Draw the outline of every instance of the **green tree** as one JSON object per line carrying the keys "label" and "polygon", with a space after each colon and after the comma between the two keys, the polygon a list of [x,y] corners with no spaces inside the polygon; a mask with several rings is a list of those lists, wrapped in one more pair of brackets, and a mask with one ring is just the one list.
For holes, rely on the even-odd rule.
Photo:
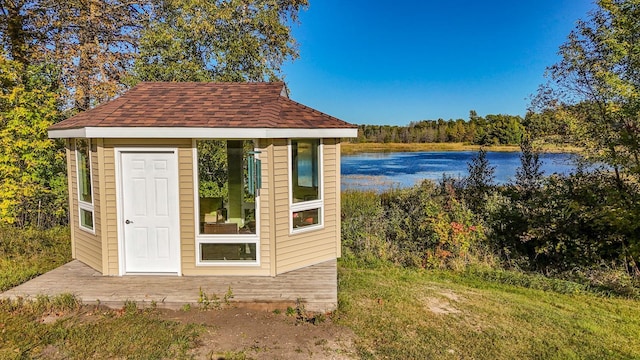
{"label": "green tree", "polygon": [[[545,255],[563,265],[572,265],[567,259],[575,259],[582,262],[592,254],[611,252],[638,275],[637,261],[640,247],[638,227],[637,185],[640,178],[640,41],[640,0],[597,0],[597,7],[586,20],[580,21],[560,49],[561,60],[548,68],[549,83],[541,86],[532,104],[532,110],[561,124],[559,128],[571,137],[571,141],[584,148],[583,158],[593,162],[601,162],[610,166],[602,173],[579,173],[564,180],[553,177],[547,181],[536,211],[540,212],[540,216],[531,216],[531,230],[527,232],[527,238],[536,241],[536,256]],[[565,256],[573,245],[572,256]]]}
{"label": "green tree", "polygon": [[223,140],[202,140],[197,142],[198,158],[199,190],[200,196],[207,197],[225,197],[228,193],[228,175],[227,152],[227,143]]}
{"label": "green tree", "polygon": [[0,100],[0,222],[25,226],[29,225],[48,226],[65,222],[67,217],[66,208],[66,182],[64,156],[61,144],[47,138],[47,128],[59,119],[57,85],[57,75],[52,66],[41,66],[31,65],[25,68],[23,64],[9,60],[3,54],[0,58],[0,83],[2,87]]}
{"label": "green tree", "polygon": [[539,153],[535,150],[534,150],[529,137],[525,136],[522,140],[520,146],[521,150],[520,159],[521,165],[516,170],[515,180],[516,182],[516,186],[525,199],[530,198],[533,192],[538,190],[542,183],[544,172],[540,169],[542,165],[539,158]]}
{"label": "green tree", "polygon": [[627,175],[637,178],[640,174],[640,40],[640,0],[597,0],[597,7],[587,20],[578,22],[576,29],[570,33],[567,41],[560,48],[561,61],[548,68],[549,83],[541,87],[533,104],[538,113],[550,109],[555,111],[556,118],[564,122],[575,142],[586,148],[585,157],[593,161],[604,162],[613,168],[622,187],[621,178]]}
{"label": "green tree", "polygon": [[546,109],[539,113],[528,111],[522,123],[528,134],[533,138],[556,144],[570,144],[571,139],[567,130],[566,125],[558,115],[554,109]]}
{"label": "green tree", "polygon": [[255,81],[274,80],[280,77],[281,67],[284,61],[297,58],[298,53],[295,41],[291,33],[290,24],[297,22],[299,11],[308,5],[308,0],[214,0],[167,0],[159,3],[153,7],[150,26],[143,31],[140,43],[140,54],[134,64],[132,81],[205,81],[209,80],[222,81]]}
{"label": "green tree", "polygon": [[486,126],[487,136],[484,144],[497,144],[508,145],[519,144],[524,132],[524,128],[522,125],[522,120],[519,116],[503,115],[487,115],[486,118],[487,125]]}
{"label": "green tree", "polygon": [[486,198],[492,193],[495,177],[495,167],[490,165],[487,156],[485,148],[481,148],[477,154],[472,158],[470,163],[467,164],[469,176],[463,182],[464,189],[463,194],[465,200],[473,212],[480,215],[484,213]]}

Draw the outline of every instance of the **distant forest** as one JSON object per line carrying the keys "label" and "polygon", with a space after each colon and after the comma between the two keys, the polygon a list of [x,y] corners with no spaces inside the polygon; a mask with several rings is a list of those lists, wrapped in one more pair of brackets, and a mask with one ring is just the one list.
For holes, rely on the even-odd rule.
{"label": "distant forest", "polygon": [[529,118],[524,119],[520,116],[506,115],[488,115],[484,117],[478,116],[475,110],[470,110],[469,120],[459,119],[442,120],[443,119],[412,122],[407,126],[373,125],[359,125],[358,137],[348,140],[352,142],[403,143],[422,143],[461,142],[482,145],[515,145],[520,144]]}

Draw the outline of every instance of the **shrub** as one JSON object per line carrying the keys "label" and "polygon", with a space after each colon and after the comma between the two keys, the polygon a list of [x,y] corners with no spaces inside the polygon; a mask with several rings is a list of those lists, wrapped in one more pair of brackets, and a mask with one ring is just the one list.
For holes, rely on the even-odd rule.
{"label": "shrub", "polygon": [[475,213],[483,216],[485,212],[484,206],[486,202],[485,199],[494,191],[495,167],[490,165],[484,148],[481,148],[478,152],[467,165],[469,176],[464,179],[462,193],[466,202]]}
{"label": "shrub", "polygon": [[604,172],[577,173],[569,176],[554,175],[545,179],[542,188],[527,198],[519,196],[518,190],[513,187],[505,188],[502,193],[512,200],[492,213],[492,239],[497,248],[502,250],[506,256],[529,269],[550,273],[566,271],[576,268],[587,268],[600,263],[613,263],[626,267],[633,273],[637,272],[637,260],[640,253],[640,194],[635,184],[631,183],[620,184],[614,175]]}
{"label": "shrub", "polygon": [[386,218],[388,223],[387,238],[397,249],[396,261],[405,266],[434,267],[440,267],[447,266],[451,260],[458,258],[466,258],[474,245],[484,238],[483,226],[477,222],[476,218],[462,200],[457,199],[454,187],[443,190],[430,181],[425,181],[419,185],[408,189],[392,191],[383,195]]}
{"label": "shrub", "polygon": [[342,222],[343,248],[346,257],[353,257],[368,263],[389,260],[402,266],[419,267],[446,267],[453,260],[466,259],[475,244],[484,238],[484,226],[478,222],[473,213],[465,206],[463,201],[456,198],[454,187],[441,186],[437,187],[432,181],[426,181],[412,188],[390,190],[380,195],[373,192],[349,191],[343,193]]}
{"label": "shrub", "polygon": [[632,276],[624,269],[610,267],[610,266],[603,265],[580,269],[580,268],[573,269],[556,275],[557,277],[583,284],[588,285],[593,292],[599,293],[605,295],[613,295],[637,299],[640,299],[640,278]]}

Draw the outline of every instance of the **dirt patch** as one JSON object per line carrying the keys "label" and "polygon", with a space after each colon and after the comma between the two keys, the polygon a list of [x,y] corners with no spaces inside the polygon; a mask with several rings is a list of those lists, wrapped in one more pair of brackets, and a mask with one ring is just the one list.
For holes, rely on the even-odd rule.
{"label": "dirt patch", "polygon": [[436,298],[426,298],[426,305],[427,309],[435,314],[449,314],[460,313],[460,310],[456,309],[450,302],[442,299]]}
{"label": "dirt patch", "polygon": [[422,300],[426,308],[431,312],[435,314],[456,314],[462,312],[455,307],[455,303],[460,302],[461,300],[460,296],[452,291],[448,289],[439,289],[436,293],[439,297],[426,297]]}
{"label": "dirt patch", "polygon": [[44,324],[50,324],[54,323],[59,319],[64,317],[66,315],[63,313],[47,313],[41,317],[40,322]]}
{"label": "dirt patch", "polygon": [[46,345],[42,350],[40,354],[41,359],[56,360],[61,360],[65,359],[65,357],[63,353],[61,353],[58,347],[51,345]]}
{"label": "dirt patch", "polygon": [[237,358],[260,359],[352,359],[356,357],[353,347],[353,335],[351,331],[335,324],[328,318],[318,325],[297,321],[295,317],[271,312],[251,310],[240,308],[229,308],[221,310],[201,311],[197,309],[186,311],[158,310],[161,318],[185,323],[195,323],[203,325],[205,330],[199,335],[199,346],[190,353],[197,359],[214,359]]}
{"label": "dirt patch", "polygon": [[457,294],[450,290],[442,290],[444,291],[440,291],[439,294],[445,297],[450,300],[455,302],[459,302],[460,301],[460,297]]}

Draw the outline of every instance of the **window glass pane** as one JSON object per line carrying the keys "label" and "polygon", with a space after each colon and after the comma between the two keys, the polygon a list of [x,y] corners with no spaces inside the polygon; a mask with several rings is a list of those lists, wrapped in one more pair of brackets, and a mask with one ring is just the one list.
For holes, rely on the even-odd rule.
{"label": "window glass pane", "polygon": [[93,212],[84,209],[80,209],[80,223],[81,227],[87,228],[93,230]]}
{"label": "window glass pane", "polygon": [[313,139],[311,140],[293,140],[291,144],[292,154],[292,190],[294,203],[315,200],[319,200],[319,185],[318,172],[319,162],[318,157],[319,139]]}
{"label": "window glass pane", "polygon": [[249,193],[247,179],[248,175],[247,158],[248,152],[253,151],[253,141],[202,140],[197,142],[199,193],[199,234],[255,234],[256,230],[255,213],[255,196]]}
{"label": "window glass pane", "polygon": [[91,183],[90,164],[90,142],[86,139],[76,139],[76,150],[77,156],[78,176],[79,200],[88,203],[92,203]]}
{"label": "window glass pane", "polygon": [[293,229],[319,224],[319,217],[320,209],[316,208],[316,209],[305,210],[303,211],[293,212],[292,216],[293,218]]}
{"label": "window glass pane", "polygon": [[255,243],[225,244],[200,244],[201,256],[201,261],[257,261],[256,247]]}

